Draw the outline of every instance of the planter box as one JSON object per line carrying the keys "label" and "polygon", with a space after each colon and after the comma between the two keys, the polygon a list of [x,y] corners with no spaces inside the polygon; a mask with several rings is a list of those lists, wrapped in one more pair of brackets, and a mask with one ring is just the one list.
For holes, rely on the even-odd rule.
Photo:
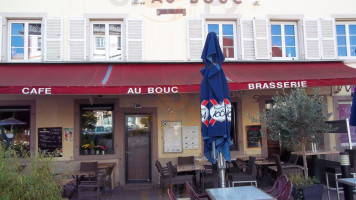
{"label": "planter box", "polygon": [[[302,189],[303,198],[301,198],[298,196],[297,195],[295,187],[293,187],[292,195],[295,200],[322,200],[323,190],[323,184],[316,184],[318,185],[309,186]],[[300,193],[299,191],[298,193]]]}

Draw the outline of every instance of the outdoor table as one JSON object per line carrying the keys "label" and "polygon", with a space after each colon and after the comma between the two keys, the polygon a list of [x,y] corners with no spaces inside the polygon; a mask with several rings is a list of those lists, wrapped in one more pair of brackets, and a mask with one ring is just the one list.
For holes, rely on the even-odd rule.
{"label": "outdoor table", "polygon": [[71,199],[78,190],[78,187],[81,181],[81,178],[85,176],[89,176],[94,173],[96,172],[92,171],[78,171],[80,170],[76,171],[69,172],[69,175],[73,175],[72,176],[75,180],[75,184],[73,189],[70,194],[68,198]]}
{"label": "outdoor table", "polygon": [[219,188],[206,189],[206,192],[211,200],[250,200],[254,199],[265,200],[276,200],[274,197],[268,194],[262,190],[254,186],[242,186],[240,187]]}
{"label": "outdoor table", "polygon": [[[204,165],[200,163],[193,163],[195,164],[178,165],[177,166],[177,172],[194,172],[194,176],[196,176],[196,173],[199,173],[200,175],[200,187],[202,183],[203,185],[204,183],[204,174],[203,172],[205,169]],[[198,185],[197,183],[196,185]],[[195,181],[195,178],[194,179]]]}
{"label": "outdoor table", "polygon": [[111,189],[114,189],[114,173],[113,169],[116,165],[116,163],[114,162],[111,162],[107,163],[98,163],[98,169],[104,169],[106,171],[110,171],[110,174],[107,175],[110,175],[111,185]]}
{"label": "outdoor table", "polygon": [[[307,156],[311,156],[312,158],[312,165],[314,169],[313,172],[312,176],[315,176],[320,182],[320,171],[319,160],[317,158],[318,155],[336,154],[338,154],[340,153],[340,151],[334,150],[318,150],[316,151],[305,151],[305,155]],[[299,152],[291,152],[291,154],[298,155],[303,155],[302,151],[297,151]]]}
{"label": "outdoor table", "polygon": [[340,183],[345,184],[352,186],[356,186],[356,178],[339,178],[336,180]]}
{"label": "outdoor table", "polygon": [[266,160],[264,161],[256,161],[255,163],[257,172],[257,176],[261,181],[265,181],[264,182],[263,186],[264,185],[268,182],[269,179],[273,180],[272,175],[271,177],[271,172],[272,170],[268,167],[275,165],[275,163],[274,161]]}

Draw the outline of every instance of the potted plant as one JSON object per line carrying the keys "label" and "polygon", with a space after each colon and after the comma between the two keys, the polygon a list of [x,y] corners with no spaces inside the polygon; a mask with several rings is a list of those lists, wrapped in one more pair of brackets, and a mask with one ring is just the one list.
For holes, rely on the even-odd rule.
{"label": "potted plant", "polygon": [[107,149],[108,148],[104,145],[101,145],[101,154],[104,155]]}
{"label": "potted plant", "polygon": [[301,174],[297,173],[297,174],[288,175],[289,181],[290,179],[293,185],[293,189],[292,194],[295,200],[303,200],[301,199],[308,200],[322,200],[323,186],[324,185],[318,183],[320,182],[315,178],[317,177],[311,177],[307,180],[305,180],[305,179]]}
{"label": "potted plant", "polygon": [[85,144],[81,146],[82,150],[83,150],[83,154],[86,155],[88,155],[90,147],[90,145],[89,144]]}
{"label": "potted plant", "polygon": [[95,148],[94,150],[95,146],[93,139],[90,143],[90,150],[89,148],[90,152],[91,155],[95,154]]}
{"label": "potted plant", "polygon": [[305,175],[303,180],[307,182],[310,181],[308,175],[308,169],[305,151],[308,144],[314,143],[318,143],[323,136],[323,134],[332,130],[331,126],[325,122],[332,114],[327,112],[327,104],[324,102],[323,97],[318,94],[318,89],[313,89],[313,96],[308,96],[304,88],[291,89],[289,93],[284,90],[282,94],[276,93],[273,98],[274,102],[274,107],[259,113],[259,120],[249,115],[253,122],[260,122],[268,131],[262,133],[266,134],[269,139],[283,143],[287,145],[299,145],[302,151]]}
{"label": "potted plant", "polygon": [[96,145],[94,148],[96,154],[100,154],[101,149],[102,151],[102,146],[100,145]]}

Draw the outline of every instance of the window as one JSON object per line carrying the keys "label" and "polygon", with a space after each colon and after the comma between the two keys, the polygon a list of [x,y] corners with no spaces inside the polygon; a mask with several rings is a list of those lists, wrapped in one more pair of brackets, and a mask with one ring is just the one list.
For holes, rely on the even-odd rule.
{"label": "window", "polygon": [[12,61],[26,61],[31,60],[36,61],[41,60],[42,53],[41,40],[41,31],[42,33],[41,21],[9,21],[9,50],[8,59]]}
{"label": "window", "polygon": [[356,23],[343,23],[345,24],[340,24],[336,25],[337,40],[338,54],[339,57],[349,57],[356,56]]}
{"label": "window", "polygon": [[226,60],[232,60],[237,58],[236,43],[236,37],[237,39],[236,32],[236,24],[233,22],[209,22],[207,25],[208,30],[206,31],[210,32],[214,32],[216,33],[221,47]]}
{"label": "window", "polygon": [[275,24],[277,23],[272,23],[271,26],[271,30],[272,52],[272,58],[279,59],[294,59],[298,57],[297,52],[297,46],[296,23],[286,23],[280,24],[282,23]]}
{"label": "window", "polygon": [[92,46],[92,51],[91,60],[122,60],[122,48],[121,44],[122,36],[122,24],[115,22],[91,22]]}
{"label": "window", "polygon": [[[81,106],[80,143],[80,147],[86,146],[92,149],[95,147],[104,147],[105,153],[108,154],[114,154],[113,139],[113,105],[84,105]],[[85,151],[81,151],[80,155],[87,154],[83,152]]]}
{"label": "window", "polygon": [[3,146],[9,145],[13,145],[13,149],[17,152],[19,156],[29,153],[30,149],[30,106],[0,106],[0,120],[3,120],[11,118],[15,118],[15,119],[25,123],[26,124],[20,125],[7,125],[3,126],[3,130],[6,137],[2,134],[0,129],[0,140]]}

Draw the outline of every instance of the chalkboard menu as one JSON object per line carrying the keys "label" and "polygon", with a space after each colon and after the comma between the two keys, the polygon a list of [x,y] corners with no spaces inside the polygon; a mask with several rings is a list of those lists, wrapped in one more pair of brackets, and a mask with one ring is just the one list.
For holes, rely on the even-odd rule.
{"label": "chalkboard menu", "polygon": [[38,147],[43,151],[52,152],[56,150],[57,149],[62,149],[62,127],[50,127],[48,128],[38,128]]}
{"label": "chalkboard menu", "polygon": [[247,146],[248,148],[259,147],[261,146],[261,126],[257,125],[255,126],[248,126],[246,127],[247,131]]}

